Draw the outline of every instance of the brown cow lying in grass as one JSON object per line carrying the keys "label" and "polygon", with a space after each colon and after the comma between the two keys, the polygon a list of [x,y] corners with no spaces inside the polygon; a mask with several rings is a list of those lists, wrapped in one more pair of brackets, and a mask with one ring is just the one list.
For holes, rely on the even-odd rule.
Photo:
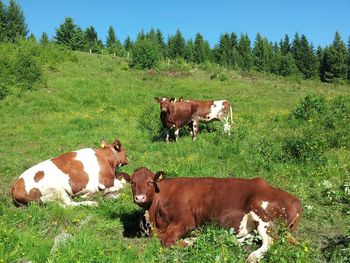
{"label": "brown cow lying in grass", "polygon": [[117,191],[123,188],[122,179],[123,172],[117,179],[115,175],[115,168],[128,164],[126,153],[119,140],[115,140],[112,144],[108,144],[105,140],[101,140],[101,148],[88,148],[82,149],[72,152],[65,153],[57,157],[42,162],[26,170],[17,180],[12,188],[12,196],[13,200],[16,205],[27,204],[33,201],[40,201],[44,203],[51,201],[61,201],[64,206],[70,206],[85,205],[96,206],[97,202],[91,201],[73,202],[70,197],[80,194],[86,197],[96,192],[101,191],[105,194],[113,195],[117,198]]}
{"label": "brown cow lying in grass", "polygon": [[153,227],[163,246],[170,246],[190,231],[203,224],[213,222],[225,228],[234,228],[239,241],[243,241],[247,235],[256,229],[262,240],[262,246],[248,256],[247,262],[257,262],[267,251],[273,240],[269,232],[274,220],[282,220],[292,232],[297,228],[302,211],[301,202],[294,196],[282,190],[272,187],[262,178],[247,179],[233,178],[215,178],[211,177],[201,178],[178,178],[164,179],[164,172],[153,173],[146,168],[142,167],[135,171],[131,178],[126,179],[130,181],[135,203],[148,211],[147,215]]}

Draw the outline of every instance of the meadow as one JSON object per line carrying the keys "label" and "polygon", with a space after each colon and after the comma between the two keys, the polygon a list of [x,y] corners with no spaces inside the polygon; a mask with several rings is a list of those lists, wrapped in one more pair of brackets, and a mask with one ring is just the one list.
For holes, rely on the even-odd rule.
{"label": "meadow", "polygon": [[[119,169],[130,174],[138,167],[144,166],[154,171],[165,171],[168,177],[188,176],[193,178],[206,176],[251,178],[258,176],[265,178],[271,184],[292,193],[301,199],[304,210],[300,224],[295,234],[296,242],[291,242],[287,232],[280,228],[281,237],[261,262],[350,262],[350,242],[337,242],[350,237],[350,86],[255,74],[243,74],[213,66],[189,67],[164,66],[159,70],[145,71],[130,69],[126,60],[105,55],[98,55],[76,52],[73,58],[45,68],[43,74],[45,85],[34,90],[8,95],[0,101],[0,262],[13,262],[17,260],[30,260],[34,262],[243,262],[259,241],[253,240],[243,246],[239,245],[231,231],[223,230],[214,225],[205,226],[192,234],[197,237],[197,241],[192,247],[163,249],[157,239],[142,237],[136,231],[142,210],[132,203],[131,189],[127,184],[118,200],[105,200],[100,196],[95,197],[101,203],[98,208],[78,207],[65,209],[55,203],[43,205],[33,204],[28,207],[17,208],[11,203],[10,186],[23,171],[39,162],[66,152],[86,147],[98,147],[101,138],[111,141],[118,138],[126,148],[130,164]],[[178,142],[165,143],[160,136],[159,106],[153,99],[157,96],[162,96],[204,99],[228,99],[233,107],[234,126],[230,137],[223,133],[222,125],[217,122],[202,126],[197,141],[193,142],[188,130],[183,129]],[[68,233],[72,237],[55,250],[51,250],[55,237],[62,233]]]}

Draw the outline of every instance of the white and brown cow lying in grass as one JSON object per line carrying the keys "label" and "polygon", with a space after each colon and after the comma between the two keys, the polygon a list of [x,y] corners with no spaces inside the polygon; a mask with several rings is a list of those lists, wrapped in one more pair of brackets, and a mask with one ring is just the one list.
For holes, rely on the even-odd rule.
{"label": "white and brown cow lying in grass", "polygon": [[115,140],[112,144],[108,144],[105,140],[101,140],[101,148],[87,148],[65,153],[57,157],[42,162],[26,170],[17,180],[12,188],[12,196],[13,200],[16,205],[27,204],[33,201],[39,201],[43,203],[54,201],[61,201],[64,206],[91,205],[96,207],[97,203],[93,201],[88,201],[76,202],[71,200],[71,196],[75,196],[81,194],[86,197],[96,192],[101,191],[105,194],[115,195],[117,198],[116,192],[124,187],[122,178],[117,178],[115,174],[115,168],[128,164],[126,153],[119,140]]}
{"label": "white and brown cow lying in grass", "polygon": [[290,231],[294,231],[297,227],[302,213],[301,201],[293,195],[282,190],[271,186],[262,178],[247,179],[235,178],[216,178],[212,177],[198,178],[189,178],[183,177],[164,179],[164,172],[153,173],[147,168],[141,167],[135,171],[129,179],[126,174],[125,179],[131,183],[135,203],[146,210],[147,221],[153,225],[153,231],[160,239],[163,246],[170,246],[175,244],[180,238],[184,237],[192,230],[204,224],[213,223],[229,229],[233,227],[240,242],[244,241],[254,229],[262,237],[262,246],[249,255],[247,262],[256,262],[264,256],[273,241],[270,231],[273,227],[275,221],[281,220]]}

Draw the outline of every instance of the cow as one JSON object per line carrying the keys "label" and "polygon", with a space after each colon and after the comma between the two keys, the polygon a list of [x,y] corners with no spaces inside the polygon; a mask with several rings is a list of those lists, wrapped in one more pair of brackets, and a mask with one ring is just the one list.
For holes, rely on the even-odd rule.
{"label": "cow", "polygon": [[[174,128],[175,141],[179,136],[179,129],[186,125],[190,125],[193,140],[196,140],[199,129],[199,122],[209,122],[215,120],[220,120],[225,121],[224,127],[224,131],[230,134],[230,130],[233,122],[232,117],[232,108],[229,102],[225,100],[210,101],[190,100],[184,100],[181,96],[177,101],[174,99],[170,99],[166,97],[156,98],[154,99],[160,104],[161,112],[160,118],[164,128],[170,129]],[[170,137],[168,130],[166,140]],[[230,119],[231,124],[228,123]]]}
{"label": "cow", "polygon": [[101,190],[104,195],[114,198],[118,197],[117,191],[123,188],[125,181],[123,172],[116,178],[115,171],[116,168],[128,164],[128,160],[126,156],[126,152],[119,140],[115,140],[112,144],[108,144],[105,140],[101,140],[101,148],[87,148],[65,153],[57,157],[42,162],[26,170],[16,181],[11,189],[13,201],[16,206],[25,205],[34,201],[45,203],[52,201],[61,201],[61,206],[76,206],[80,205],[97,206],[97,202],[91,201],[84,201],[78,202],[72,201],[70,197],[81,194],[84,199]]}
{"label": "cow", "polygon": [[[165,96],[160,98],[156,97],[154,98],[157,103],[159,103],[160,107],[160,118],[162,125],[162,127],[165,131],[166,129],[166,136],[165,141],[169,141],[169,129],[172,127],[168,127],[167,122],[168,111],[168,107],[170,103],[173,103],[179,101],[175,98],[170,98]],[[182,97],[179,99],[183,100]]]}
{"label": "cow", "polygon": [[280,220],[292,232],[297,228],[302,212],[301,202],[294,196],[280,189],[272,187],[262,178],[247,179],[237,178],[216,178],[212,177],[194,178],[179,177],[166,179],[163,171],[155,173],[144,167],[140,167],[126,180],[130,182],[134,199],[134,203],[146,210],[146,215],[153,228],[153,232],[159,237],[162,245],[166,247],[173,245],[192,230],[206,223],[213,223],[225,228],[234,229],[239,242],[243,242],[255,229],[262,239],[262,246],[249,255],[247,262],[256,262],[264,256],[273,241],[272,231],[275,222]]}

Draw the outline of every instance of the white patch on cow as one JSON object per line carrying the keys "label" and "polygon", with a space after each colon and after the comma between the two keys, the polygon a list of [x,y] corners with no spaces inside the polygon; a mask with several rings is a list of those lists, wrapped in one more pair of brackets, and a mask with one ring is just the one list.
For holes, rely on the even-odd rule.
{"label": "white patch on cow", "polygon": [[252,212],[249,213],[253,221],[258,223],[257,228],[258,234],[261,236],[262,240],[262,245],[261,247],[250,254],[246,262],[256,262],[262,258],[269,248],[273,241],[273,240],[268,234],[268,228],[270,224],[269,222],[266,222],[261,219],[256,213],[252,211]]}
{"label": "white patch on cow", "polygon": [[214,101],[211,107],[210,111],[211,112],[207,115],[206,120],[209,121],[213,119],[222,119],[223,112],[221,111],[224,109],[224,105],[222,104],[226,101],[224,100],[220,100],[218,101]]}
{"label": "white patch on cow", "polygon": [[261,207],[262,207],[265,211],[269,203],[268,201],[262,201]]}
{"label": "white patch on cow", "polygon": [[237,238],[243,237],[247,235],[254,230],[255,226],[255,225],[249,213],[244,215],[240,224],[237,236]]}
{"label": "white patch on cow", "polygon": [[[69,184],[69,177],[59,169],[57,167],[51,160],[46,160],[30,168],[23,173],[20,177],[24,179],[25,183],[25,190],[29,193],[30,190],[34,188],[38,188],[43,196],[47,193],[47,194],[57,196],[55,195],[61,196],[60,190],[58,193],[50,193],[55,188],[72,193],[72,190]],[[39,182],[35,182],[34,178],[36,173],[40,171],[44,171],[44,176]]]}
{"label": "white patch on cow", "polygon": [[88,176],[88,182],[85,188],[80,192],[78,193],[86,193],[91,192],[93,193],[98,191],[100,183],[99,182],[99,178],[100,168],[95,151],[90,148],[86,148],[76,151],[77,155],[76,154],[75,160],[76,160],[80,161],[83,165],[84,171]]}

